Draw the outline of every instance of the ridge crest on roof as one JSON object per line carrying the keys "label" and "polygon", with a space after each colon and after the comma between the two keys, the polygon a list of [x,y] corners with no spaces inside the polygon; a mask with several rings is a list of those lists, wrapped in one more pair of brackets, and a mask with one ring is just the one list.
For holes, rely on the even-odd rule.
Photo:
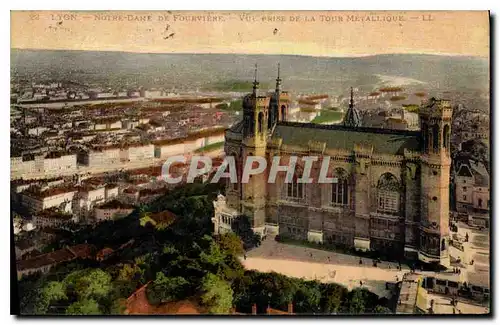
{"label": "ridge crest on roof", "polygon": [[399,130],[383,128],[363,127],[351,127],[339,124],[320,124],[312,123],[292,122],[288,122],[280,121],[277,126],[299,127],[304,128],[308,128],[328,130],[346,131],[357,132],[369,133],[388,134],[410,136],[419,136],[421,131]]}

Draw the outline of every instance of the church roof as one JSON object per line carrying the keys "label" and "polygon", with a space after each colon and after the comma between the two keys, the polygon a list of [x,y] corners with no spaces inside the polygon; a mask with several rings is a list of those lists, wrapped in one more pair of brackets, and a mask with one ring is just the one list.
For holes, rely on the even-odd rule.
{"label": "church roof", "polygon": [[232,125],[228,130],[234,133],[241,133],[243,129],[243,121],[240,121]]}
{"label": "church roof", "polygon": [[489,185],[489,174],[484,164],[480,162],[476,162],[472,161],[470,162],[471,168],[474,174],[475,186],[486,187],[490,186]]}
{"label": "church roof", "polygon": [[347,111],[343,122],[345,126],[354,127],[360,127],[362,124],[362,120],[359,113],[357,109],[353,107],[350,107]]}
{"label": "church roof", "polygon": [[343,125],[347,127],[361,127],[362,125],[362,121],[360,115],[358,111],[354,106],[354,102],[353,89],[351,86],[351,95],[350,100],[349,107],[346,113],[343,121]]}
{"label": "church roof", "polygon": [[490,176],[484,164],[480,162],[476,162],[471,160],[467,163],[469,164],[464,163],[460,165],[459,170],[458,168],[457,176],[466,177],[474,177],[474,186],[481,187],[489,187],[489,180]]}
{"label": "church roof", "polygon": [[283,122],[279,122],[274,131],[272,138],[282,138],[282,144],[301,146],[307,147],[310,140],[326,143],[327,148],[336,148],[350,150],[354,149],[355,144],[359,144],[372,145],[375,153],[402,155],[405,148],[409,150],[416,151],[420,150],[420,132],[361,127],[353,128],[341,125],[325,125],[309,123]]}

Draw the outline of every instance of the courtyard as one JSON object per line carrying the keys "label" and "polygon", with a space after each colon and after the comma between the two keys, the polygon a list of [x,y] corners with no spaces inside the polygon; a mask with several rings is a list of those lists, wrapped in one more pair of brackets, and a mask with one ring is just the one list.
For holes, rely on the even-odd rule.
{"label": "courtyard", "polygon": [[459,238],[463,240],[468,236],[469,241],[464,246],[464,255],[465,259],[461,264],[464,276],[461,277],[462,282],[464,282],[489,288],[490,270],[490,241],[489,230],[485,229],[481,230],[477,228],[468,226],[468,225],[459,221],[457,234]]}
{"label": "courtyard", "polygon": [[305,247],[280,243],[272,239],[263,240],[261,245],[247,253],[246,259],[241,259],[245,268],[257,270],[263,272],[277,272],[288,276],[323,282],[335,282],[343,285],[350,290],[359,287],[365,288],[382,297],[390,297],[390,290],[386,290],[386,282],[395,282],[401,280],[403,275],[411,270],[403,264],[400,271],[397,263],[387,262],[379,262],[375,268],[372,259]]}
{"label": "courtyard", "polygon": [[[315,280],[326,283],[331,282],[341,284],[350,290],[361,287],[366,289],[382,297],[391,298],[392,291],[386,288],[386,283],[394,283],[401,280],[404,274],[410,272],[408,266],[402,265],[399,271],[397,263],[382,261],[373,267],[373,259],[306,247],[282,243],[269,238],[263,241],[259,247],[247,252],[246,257],[242,257],[241,261],[245,268],[265,272],[275,272],[291,277],[302,278],[306,280]],[[481,262],[489,262],[480,257],[473,265],[465,265],[464,272],[460,275],[447,271],[443,272],[419,271],[420,274],[458,281],[470,281],[477,277],[477,281],[489,281],[481,278],[489,278],[489,265]],[[427,303],[430,309],[430,300],[434,298],[434,312],[438,314],[453,314],[453,308],[450,303],[450,298],[440,295],[428,293]],[[455,313],[470,314],[480,314],[488,312],[487,307],[460,299],[455,309]],[[484,243],[486,234],[468,230],[473,242]],[[483,248],[479,251],[472,245],[474,259],[485,253]]]}

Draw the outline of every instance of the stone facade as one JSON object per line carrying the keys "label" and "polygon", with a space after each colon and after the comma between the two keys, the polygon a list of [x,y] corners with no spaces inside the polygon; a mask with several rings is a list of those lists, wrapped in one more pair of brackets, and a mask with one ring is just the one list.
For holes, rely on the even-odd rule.
{"label": "stone facade", "polygon": [[[225,132],[225,153],[235,157],[239,184],[228,184],[225,198],[221,196],[215,204],[215,232],[223,231],[221,215],[243,215],[247,217],[254,230],[262,235],[277,234],[299,240],[341,245],[362,250],[372,250],[416,258],[427,263],[449,264],[448,247],[449,212],[451,105],[448,101],[432,99],[420,108],[420,119],[421,131],[406,131],[344,126],[306,124],[286,122],[286,113],[289,105],[288,94],[281,92],[279,76],[276,91],[270,95],[262,96],[257,95],[258,83],[254,81],[254,91],[243,99],[243,120]],[[280,155],[280,165],[286,165],[295,157],[299,157],[292,183],[285,183],[286,172],[279,172],[275,183],[268,182],[270,162]],[[249,156],[263,156],[269,163],[264,173],[252,175],[247,184],[241,184],[243,162]],[[310,175],[313,183],[300,183],[304,156],[315,156],[319,158],[312,166]],[[318,182],[321,164],[328,158],[328,176],[334,178],[334,183],[322,184]]]}

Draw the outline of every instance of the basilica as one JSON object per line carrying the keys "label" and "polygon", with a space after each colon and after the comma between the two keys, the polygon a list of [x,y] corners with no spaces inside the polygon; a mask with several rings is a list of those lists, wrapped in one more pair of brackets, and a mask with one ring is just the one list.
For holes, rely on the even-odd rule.
{"label": "basilica", "polygon": [[[304,167],[298,162],[292,182],[285,182],[285,173],[278,173],[276,183],[268,183],[268,171],[251,177],[247,183],[227,183],[226,196],[220,195],[214,203],[215,214],[212,219],[215,233],[232,231],[235,220],[241,217],[247,218],[255,232],[263,236],[281,236],[293,239],[338,245],[364,251],[370,250],[393,254],[422,262],[449,266],[449,227],[450,141],[452,109],[449,101],[432,98],[419,108],[420,131],[408,131],[362,127],[359,111],[355,108],[352,90],[349,106],[342,124],[330,125],[291,122],[287,121],[291,97],[282,88],[278,67],[275,91],[262,94],[256,76],[253,84],[253,91],[242,99],[243,120],[225,131],[225,154],[235,158],[238,177],[241,177],[243,162],[250,156],[262,156],[269,162],[280,155],[280,165],[286,165],[291,157],[318,156],[319,160],[313,163],[310,175],[315,180],[311,183],[298,182]],[[335,181],[327,185],[316,181],[322,162],[321,157],[330,157],[328,173]]]}

